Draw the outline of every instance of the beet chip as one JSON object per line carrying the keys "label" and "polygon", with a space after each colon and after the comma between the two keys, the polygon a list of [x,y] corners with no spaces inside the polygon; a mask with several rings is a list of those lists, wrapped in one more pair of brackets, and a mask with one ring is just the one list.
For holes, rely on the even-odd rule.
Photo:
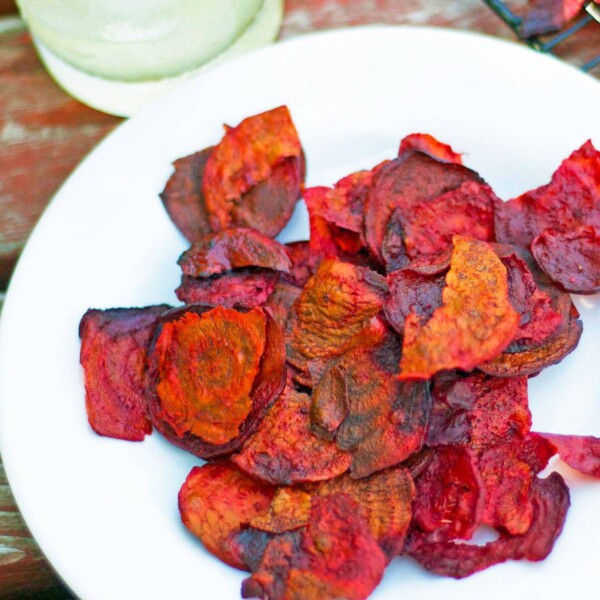
{"label": "beet chip", "polygon": [[299,241],[286,244],[286,248],[291,264],[291,272],[287,275],[283,275],[282,279],[302,288],[316,272],[322,260],[323,256],[313,250],[308,241]]}
{"label": "beet chip", "polygon": [[557,448],[560,458],[572,468],[584,474],[596,477],[600,477],[600,438],[589,436],[566,435],[543,433],[541,436],[547,440]]}
{"label": "beet chip", "polygon": [[409,314],[406,320],[402,359],[400,363],[402,379],[426,379],[440,370],[458,368],[464,370],[471,370],[482,362],[495,357],[505,349],[513,338],[518,327],[519,316],[509,302],[506,269],[490,247],[483,242],[455,235],[450,270],[446,276],[446,286],[442,293],[443,305],[434,312],[432,317],[424,326],[416,314]]}
{"label": "beet chip", "polygon": [[242,270],[223,274],[223,275],[205,279],[199,279],[187,276],[182,276],[181,285],[176,291],[177,298],[186,304],[201,304],[209,306],[219,306],[233,308],[253,308],[265,304],[277,285],[279,274],[273,271],[261,270]]}
{"label": "beet chip", "polygon": [[302,290],[294,285],[281,281],[274,286],[273,291],[264,302],[261,306],[268,308],[276,321],[283,329],[285,326],[289,312],[294,303],[300,295]]}
{"label": "beet chip", "polygon": [[205,236],[199,241],[193,244],[191,248],[182,254],[178,261],[184,275],[199,278],[203,278],[233,270],[245,267],[259,267],[288,273],[292,267],[284,246],[278,242],[267,237],[254,230],[245,228],[236,228]]}
{"label": "beet chip", "polygon": [[457,188],[429,201],[416,204],[410,211],[403,215],[402,220],[406,253],[411,259],[426,255],[433,254],[452,248],[452,239],[455,234],[485,241],[494,241],[494,217],[495,205],[500,201],[488,185],[473,181],[467,181]]}
{"label": "beet chip", "polygon": [[521,33],[525,37],[550,33],[561,29],[580,12],[587,0],[530,0],[530,7],[523,21]]}
{"label": "beet chip", "polygon": [[563,233],[552,230],[546,230],[534,239],[532,243],[532,252],[538,264],[549,277],[563,286],[567,291],[578,294],[593,294],[600,291],[600,231],[592,226],[584,226],[571,231]]}
{"label": "beet chip", "polygon": [[244,314],[228,308],[200,309],[184,307],[175,311],[163,323],[150,358],[150,366],[155,385],[150,394],[150,408],[153,424],[173,443],[203,458],[214,458],[227,455],[239,449],[247,438],[256,430],[264,413],[270,404],[280,393],[285,383],[285,368],[282,331],[272,318],[260,308]]}
{"label": "beet chip", "polygon": [[350,348],[364,342],[373,326],[379,332],[382,326],[372,319],[380,312],[387,289],[384,278],[369,269],[333,260],[326,259],[321,264],[315,276],[309,280],[291,311],[287,322],[286,335],[288,361],[302,371],[306,371],[307,360],[338,355]]}
{"label": "beet chip", "polygon": [[359,504],[368,523],[372,534],[386,554],[390,560],[401,552],[412,515],[411,504],[415,495],[415,487],[409,472],[401,467],[393,467],[361,479],[355,479],[346,475],[319,484],[316,493],[321,496],[326,496],[334,494],[346,494]]}
{"label": "beet chip", "polygon": [[372,536],[367,522],[361,513],[360,506],[345,493],[313,499],[309,526],[302,530],[277,536],[268,544],[259,567],[250,578],[242,583],[242,598],[262,598],[270,600],[298,599],[307,600],[339,599],[352,600],[365,600],[382,579],[387,559]]}
{"label": "beet chip", "polygon": [[450,162],[462,165],[462,155],[456,152],[448,145],[441,142],[434,137],[428,134],[418,133],[413,133],[403,138],[400,145],[398,155],[400,156],[412,150],[417,150],[427,154],[436,159],[446,162]]}
{"label": "beet chip", "polygon": [[272,499],[275,493],[275,489],[259,481],[252,479],[240,471],[230,462],[222,461],[193,468],[179,492],[179,509],[183,523],[192,533],[200,539],[208,551],[231,566],[245,570],[246,566],[229,547],[233,536],[251,521],[267,513]]}
{"label": "beet chip", "polygon": [[439,161],[421,152],[409,152],[383,165],[377,172],[368,193],[365,205],[364,232],[366,243],[371,254],[378,263],[384,264],[382,249],[388,225],[394,211],[399,211],[401,221],[418,204],[429,201],[456,188],[468,181],[482,182],[481,178],[474,172],[461,165]]}
{"label": "beet chip", "polygon": [[84,370],[86,395],[86,409],[89,422],[94,431],[100,435],[131,441],[140,441],[152,431],[146,397],[148,385],[146,363],[148,348],[160,316],[170,308],[167,304],[143,308],[96,310],[89,309],[81,319],[79,330],[81,341],[80,360]]}
{"label": "beet chip", "polygon": [[289,485],[332,478],[345,472],[350,466],[350,455],[332,443],[319,439],[310,431],[310,397],[287,388],[266,414],[257,431],[245,444],[241,451],[232,457],[233,462],[246,472],[264,481],[278,485]]}
{"label": "beet chip", "polygon": [[[298,136],[287,107],[282,106],[278,108],[244,119],[237,127],[227,128],[222,140],[214,149],[207,162],[203,182],[203,189],[206,207],[213,230],[217,231],[230,227],[233,221],[232,213],[237,202],[256,185],[269,180],[277,168],[287,159],[296,159],[296,170],[301,170],[299,166],[302,150]],[[299,190],[298,186],[295,191],[297,197]],[[262,231],[261,227],[254,227]]]}
{"label": "beet chip", "polygon": [[451,541],[428,543],[419,535],[412,539],[408,553],[427,570],[438,574],[460,579],[510,559],[519,560],[540,561],[548,556],[562,530],[570,502],[568,489],[559,473],[552,473],[547,479],[535,479],[531,489],[531,501],[534,511],[532,522],[526,533],[512,536],[503,533],[499,539],[481,546],[455,543]]}
{"label": "beet chip", "polygon": [[568,293],[546,285],[543,290],[552,296],[552,308],[561,315],[561,323],[554,333],[547,338],[540,342],[517,342],[510,345],[507,350],[495,358],[480,364],[478,368],[488,374],[498,377],[505,377],[528,376],[536,374],[547,367],[558,363],[576,348],[582,333],[582,323],[579,318],[579,314]]}
{"label": "beet chip", "polygon": [[211,228],[208,215],[206,211],[202,189],[202,183],[207,161],[214,148],[210,147],[194,154],[176,160],[173,164],[175,170],[168,181],[163,191],[160,195],[166,210],[173,222],[190,242],[200,241],[204,235],[211,233]]}
{"label": "beet chip", "polygon": [[436,448],[427,468],[416,481],[416,493],[413,507],[415,524],[424,532],[428,534],[427,539],[430,543],[457,539],[470,539],[481,521],[484,505],[484,490],[474,457],[468,449],[459,447],[441,446]]}
{"label": "beet chip", "polygon": [[563,232],[572,230],[582,225],[592,225],[600,228],[600,153],[589,140],[579,149],[575,151],[564,161],[553,175],[550,183],[504,203],[499,203],[496,209],[496,237],[499,242],[516,244],[526,247],[540,234],[547,229]]}
{"label": "beet chip", "polygon": [[250,525],[254,528],[270,533],[278,534],[297,529],[305,526],[309,523],[312,500],[311,494],[298,488],[290,487],[281,487],[276,490],[267,513],[258,515],[250,521]]}
{"label": "beet chip", "polygon": [[531,415],[528,407],[527,384],[527,377],[496,378],[477,373],[466,376],[453,373],[435,377],[432,394],[434,402],[432,415],[427,436],[427,444],[431,446],[450,444],[458,444],[466,446],[478,453],[497,445],[524,438],[529,433],[531,425]]}
{"label": "beet chip", "polygon": [[389,296],[385,299],[384,310],[385,316],[390,324],[400,335],[404,335],[404,325],[409,314],[413,314],[424,320],[429,320],[436,309],[442,305],[442,291],[445,286],[445,278],[444,274],[432,275],[424,275],[415,270],[410,266],[389,274],[386,279],[389,287]]}
{"label": "beet chip", "polygon": [[400,463],[421,448],[430,414],[431,400],[425,383],[398,382],[399,341],[390,333],[381,345],[370,348],[357,348],[331,361],[314,388],[312,416],[322,415],[340,418],[343,412],[339,411],[338,382],[342,376],[347,396],[347,412],[334,432],[335,419],[320,419],[315,430],[319,434],[325,429],[325,439],[330,439],[333,433],[338,446],[352,454],[351,475],[356,478],[366,477],[372,473]]}
{"label": "beet chip", "polygon": [[486,490],[484,522],[489,525],[506,531],[513,534],[523,534],[529,529],[534,513],[534,507],[531,497],[531,487],[538,473],[546,467],[549,460],[556,452],[553,445],[537,434],[530,434],[522,440],[514,439],[486,450],[478,456],[477,464]]}

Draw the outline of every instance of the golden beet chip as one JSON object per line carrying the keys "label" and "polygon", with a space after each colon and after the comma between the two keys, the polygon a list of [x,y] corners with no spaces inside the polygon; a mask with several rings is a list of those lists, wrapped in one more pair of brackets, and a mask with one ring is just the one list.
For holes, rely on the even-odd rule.
{"label": "golden beet chip", "polygon": [[152,431],[146,396],[148,384],[146,365],[147,352],[159,317],[171,307],[164,305],[142,308],[98,310],[89,309],[83,316],[79,328],[81,340],[80,360],[84,370],[86,395],[86,409],[90,426],[100,435],[132,441],[140,441]]}
{"label": "golden beet chip", "polygon": [[310,411],[311,399],[305,394],[299,393],[287,387],[284,392],[268,411],[255,434],[247,441],[241,451],[232,457],[233,462],[246,472],[264,481],[280,485],[289,485],[332,478],[348,470],[351,459],[348,453],[338,448],[335,444],[318,438],[310,430]]}
{"label": "golden beet chip", "polygon": [[276,536],[267,546],[260,564],[251,577],[242,583],[242,597],[247,598],[262,598],[266,600],[322,600],[326,599],[365,600],[381,580],[387,561],[385,555],[371,535],[367,521],[361,514],[359,505],[346,494],[337,494],[313,500],[309,525],[301,530]]}
{"label": "golden beet chip", "polygon": [[414,133],[402,138],[398,154],[399,156],[413,150],[417,150],[427,154],[439,160],[446,162],[450,162],[462,165],[462,155],[454,151],[450,145],[441,142],[431,135],[422,133]]}
{"label": "golden beet chip", "polygon": [[203,182],[203,190],[212,228],[216,231],[228,228],[232,221],[231,213],[236,203],[242,195],[258,184],[269,179],[276,168],[287,158],[301,158],[302,150],[299,138],[287,107],[283,106],[245,119],[237,127],[227,128],[222,140],[214,149],[207,162]]}
{"label": "golden beet chip", "polygon": [[204,458],[223,456],[237,450],[256,428],[267,407],[279,394],[285,382],[285,369],[282,331],[269,314],[258,308],[246,313],[220,307],[209,310],[205,308],[185,307],[175,310],[162,325],[151,355],[150,366],[156,384],[149,399],[153,423],[170,441]]}
{"label": "golden beet chip", "polygon": [[253,520],[267,513],[276,489],[247,476],[229,462],[221,461],[193,468],[179,492],[179,508],[183,524],[200,539],[208,551],[231,566],[241,569],[246,569],[246,565],[228,548],[231,539]]}
{"label": "golden beet chip", "polygon": [[380,312],[387,289],[384,278],[369,269],[333,260],[326,259],[321,264],[315,276],[310,279],[304,288],[300,297],[291,310],[286,329],[287,353],[289,362],[301,370],[306,370],[307,361],[317,358],[338,355],[357,344],[361,339],[361,333],[373,326],[379,329],[378,325],[373,323],[373,318]]}
{"label": "golden beet chip", "polygon": [[244,228],[233,228],[218,233],[205,236],[182,254],[178,261],[184,275],[199,278],[205,278],[210,276],[245,267],[259,267],[288,273],[292,267],[284,246],[278,242],[252,229]]}
{"label": "golden beet chip", "polygon": [[506,269],[489,245],[481,241],[455,236],[450,269],[446,277],[446,286],[442,293],[443,305],[434,312],[432,317],[424,326],[416,315],[410,313],[406,320],[402,359],[400,363],[402,379],[427,379],[440,370],[457,368],[468,371],[485,361],[496,357],[509,345],[519,327],[519,316],[509,301]]}

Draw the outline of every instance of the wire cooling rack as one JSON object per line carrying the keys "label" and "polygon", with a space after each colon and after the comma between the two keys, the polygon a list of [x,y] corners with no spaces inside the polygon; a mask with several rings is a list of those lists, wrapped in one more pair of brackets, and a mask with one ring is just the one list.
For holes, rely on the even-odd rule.
{"label": "wire cooling rack", "polygon": [[[516,34],[521,39],[533,48],[539,51],[547,53],[553,53],[557,46],[572,36],[577,35],[583,28],[592,24],[596,26],[600,26],[600,6],[591,1],[585,6],[585,14],[577,19],[573,24],[551,37],[542,39],[540,36],[533,36],[527,37],[523,36],[521,30],[522,22],[522,18],[515,14],[507,5],[507,3],[499,0],[483,0]],[[590,71],[600,65],[600,54],[580,67],[585,71]]]}

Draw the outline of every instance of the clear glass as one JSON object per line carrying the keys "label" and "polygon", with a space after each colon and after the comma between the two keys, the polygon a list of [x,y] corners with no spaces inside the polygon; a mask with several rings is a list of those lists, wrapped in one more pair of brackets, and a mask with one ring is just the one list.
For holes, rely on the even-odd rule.
{"label": "clear glass", "polygon": [[[153,84],[176,79],[183,74],[190,73],[224,55],[230,56],[264,44],[274,39],[280,26],[284,0],[16,0],[28,24],[41,56],[52,75],[65,89],[88,104],[116,114],[128,114],[129,109],[103,108],[110,93],[139,95],[146,102],[154,95],[164,92],[169,86]],[[99,102],[93,99],[103,95]],[[129,85],[119,87],[118,82]]]}

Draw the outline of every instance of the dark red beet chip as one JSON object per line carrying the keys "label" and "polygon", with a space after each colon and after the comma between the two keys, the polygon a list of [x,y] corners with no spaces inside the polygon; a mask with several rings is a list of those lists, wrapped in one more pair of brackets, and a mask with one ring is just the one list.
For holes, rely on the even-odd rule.
{"label": "dark red beet chip", "polygon": [[324,256],[315,251],[308,241],[289,242],[285,245],[291,264],[291,269],[289,273],[282,275],[282,279],[302,288],[306,285],[307,281],[315,274]]}
{"label": "dark red beet chip", "polygon": [[100,435],[131,441],[140,441],[152,431],[148,410],[146,395],[148,384],[146,365],[147,352],[158,320],[170,307],[165,305],[142,308],[96,310],[90,309],[83,315],[79,328],[81,343],[80,360],[84,370],[86,394],[86,409],[90,425]]}
{"label": "dark red beet chip", "polygon": [[253,308],[264,304],[274,290],[280,276],[276,271],[256,269],[258,270],[242,270],[226,273],[222,275],[204,279],[200,279],[184,275],[180,286],[176,291],[177,298],[186,304],[202,304],[212,306],[218,306],[244,308]]}
{"label": "dark red beet chip", "polygon": [[416,481],[416,494],[413,503],[414,522],[427,536],[428,542],[436,542],[454,539],[470,539],[481,521],[484,507],[484,490],[474,455],[466,448],[447,446],[440,446],[434,450],[428,466]]}
{"label": "dark red beet chip", "polygon": [[205,206],[202,185],[206,163],[213,149],[211,147],[185,157],[177,159],[173,164],[175,170],[169,179],[163,191],[160,195],[166,210],[173,222],[177,227],[190,242],[200,241],[206,235],[212,232]]}
{"label": "dark red beet chip", "polygon": [[539,434],[556,447],[560,458],[572,468],[584,474],[599,478],[600,476],[600,438],[592,436],[566,435],[543,433]]}
{"label": "dark red beet chip", "polygon": [[284,246],[278,242],[251,229],[243,228],[236,228],[205,236],[199,241],[193,244],[191,248],[182,254],[178,261],[184,275],[199,278],[204,278],[236,269],[247,267],[259,267],[288,273],[291,267],[291,263]]}
{"label": "dark red beet chip", "polygon": [[511,536],[504,533],[499,539],[481,546],[450,542],[427,543],[422,535],[413,535],[408,546],[408,554],[429,571],[442,575],[460,579],[507,560],[520,560],[539,561],[544,559],[551,551],[556,540],[562,531],[570,501],[568,489],[559,473],[552,473],[547,479],[535,479],[531,489],[531,502],[534,508],[534,513],[531,525],[525,534]]}
{"label": "dark red beet chip", "polygon": [[532,243],[532,252],[538,264],[551,279],[561,285],[569,292],[580,294],[593,294],[600,291],[600,231],[593,226],[588,225],[563,233],[552,230],[546,230],[534,239]]}
{"label": "dark red beet chip", "polygon": [[382,248],[389,221],[395,210],[400,211],[401,220],[417,204],[429,201],[460,186],[467,181],[483,182],[475,172],[460,165],[439,161],[420,151],[409,152],[383,165],[377,172],[368,193],[365,204],[364,236],[369,252],[378,263],[383,264]]}
{"label": "dark red beet chip", "polygon": [[563,232],[572,230],[582,225],[589,225],[600,227],[600,152],[588,141],[561,163],[549,184],[539,187],[505,203],[499,203],[496,209],[496,239],[500,242],[528,247],[535,238],[548,228]]}

